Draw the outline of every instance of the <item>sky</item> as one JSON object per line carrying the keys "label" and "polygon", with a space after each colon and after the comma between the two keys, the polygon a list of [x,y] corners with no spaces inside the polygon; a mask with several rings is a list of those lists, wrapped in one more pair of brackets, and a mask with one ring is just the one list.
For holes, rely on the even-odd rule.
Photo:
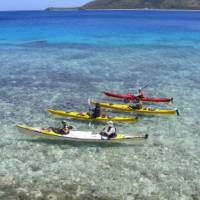
{"label": "sky", "polygon": [[0,11],[13,10],[39,10],[44,9],[48,7],[57,6],[79,6],[91,1],[92,0],[0,0]]}

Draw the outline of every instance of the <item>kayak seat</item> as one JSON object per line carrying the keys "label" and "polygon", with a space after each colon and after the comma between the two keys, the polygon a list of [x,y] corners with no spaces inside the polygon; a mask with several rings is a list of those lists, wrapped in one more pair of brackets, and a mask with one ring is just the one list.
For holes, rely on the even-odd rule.
{"label": "kayak seat", "polygon": [[106,114],[102,114],[101,116],[102,118],[106,118],[108,116]]}

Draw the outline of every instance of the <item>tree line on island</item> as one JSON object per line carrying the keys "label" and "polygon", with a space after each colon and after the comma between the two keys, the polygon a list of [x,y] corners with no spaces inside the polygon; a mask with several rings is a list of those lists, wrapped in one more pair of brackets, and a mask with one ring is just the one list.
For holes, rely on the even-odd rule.
{"label": "tree line on island", "polygon": [[191,9],[193,10],[200,9],[200,0],[94,0],[80,7],[68,8],[70,7],[52,7],[45,9],[48,10],[74,10],[95,9]]}

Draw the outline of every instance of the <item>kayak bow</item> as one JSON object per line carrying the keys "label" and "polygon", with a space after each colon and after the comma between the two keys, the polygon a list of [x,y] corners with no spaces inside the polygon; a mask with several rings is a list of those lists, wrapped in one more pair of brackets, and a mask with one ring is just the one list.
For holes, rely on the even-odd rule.
{"label": "kayak bow", "polygon": [[[134,112],[142,114],[161,115],[159,114],[166,115],[171,114],[175,114],[179,115],[179,113],[177,109],[169,110],[157,109],[159,108],[154,109],[149,107],[144,107],[140,109],[134,109],[128,106],[130,105],[126,104],[120,104],[104,102],[98,102],[99,103],[101,107],[108,108],[115,110],[127,112]],[[96,101],[92,100],[91,103],[95,104],[97,103]]]}

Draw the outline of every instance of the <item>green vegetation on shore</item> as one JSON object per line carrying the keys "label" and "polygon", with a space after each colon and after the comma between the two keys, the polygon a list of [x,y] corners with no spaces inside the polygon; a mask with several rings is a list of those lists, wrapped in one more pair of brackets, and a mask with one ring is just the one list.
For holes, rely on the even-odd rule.
{"label": "green vegetation on shore", "polygon": [[88,9],[138,9],[146,8],[155,9],[200,9],[200,0],[96,0],[89,2],[90,3],[84,5],[83,8]]}

